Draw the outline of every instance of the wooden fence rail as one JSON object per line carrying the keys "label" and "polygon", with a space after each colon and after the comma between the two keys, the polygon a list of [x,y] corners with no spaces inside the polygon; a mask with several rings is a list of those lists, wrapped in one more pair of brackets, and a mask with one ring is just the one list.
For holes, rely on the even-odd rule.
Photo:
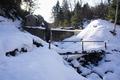
{"label": "wooden fence rail", "polygon": [[[82,52],[85,51],[84,48],[84,43],[88,43],[87,42],[91,43],[95,42],[100,43],[104,43],[105,50],[107,50],[107,43],[104,41],[86,41],[80,40],[82,41],[56,41],[59,42],[66,42],[64,43],[68,42],[72,42],[76,43],[77,42],[81,42],[82,46],[81,49],[82,47]],[[49,43],[49,49],[51,49],[51,40]],[[54,42],[53,40],[52,42]]]}

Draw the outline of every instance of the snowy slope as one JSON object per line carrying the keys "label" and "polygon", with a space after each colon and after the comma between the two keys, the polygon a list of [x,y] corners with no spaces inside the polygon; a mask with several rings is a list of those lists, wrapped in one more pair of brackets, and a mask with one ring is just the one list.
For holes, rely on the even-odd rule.
{"label": "snowy slope", "polygon": [[[79,67],[82,72],[81,74],[83,74],[87,76],[85,77],[89,80],[120,80],[120,66],[119,68],[120,64],[120,27],[118,24],[117,26],[117,30],[116,28],[117,34],[118,35],[114,36],[109,32],[112,30],[113,30],[113,25],[114,27],[113,23],[110,23],[109,21],[98,19],[99,20],[95,20],[90,23],[85,29],[76,36],[74,36],[72,37],[64,40],[69,41],[78,41],[82,39],[85,41],[102,41],[100,40],[107,42],[107,48],[105,56],[102,61],[100,61],[98,66],[90,65],[87,67],[79,66],[81,67]],[[64,43],[60,44],[59,42],[58,46],[62,48],[65,52],[70,51],[70,52],[79,51],[81,50],[81,43]],[[99,49],[104,49],[104,48],[103,44],[93,43],[88,43],[84,44],[86,50]]]}
{"label": "snowy slope", "polygon": [[[113,30],[113,25],[114,27],[113,23],[111,23],[107,21],[99,19],[97,20],[95,20],[90,23],[85,30],[84,30],[79,34],[76,36],[78,39],[82,39],[86,41],[88,40],[93,41],[103,41],[107,42],[108,46],[108,48],[110,48],[115,49],[113,48],[118,49],[120,48],[118,45],[119,45],[120,45],[119,40],[120,42],[120,35],[119,37],[120,33],[120,26],[117,26],[117,34],[118,35],[114,36],[109,32],[112,30]],[[117,46],[116,44],[117,42],[118,44]]]}
{"label": "snowy slope", "polygon": [[87,80],[81,76],[76,72],[75,71],[74,69],[68,66],[65,66],[63,62],[63,60],[56,52],[48,50],[47,48],[40,48],[38,49],[37,49],[31,52],[21,55],[18,56],[13,58],[13,57],[8,58],[6,57],[0,58],[0,79],[3,80]]}
{"label": "snowy slope", "polygon": [[12,22],[12,20],[7,19],[3,17],[0,17],[0,20],[3,22],[0,22],[0,45],[1,43],[0,48],[0,56],[3,55],[1,56],[5,55],[6,52],[11,51],[17,48],[20,48],[24,46],[28,47],[29,49],[32,48],[32,38],[28,36],[27,37],[28,33],[24,33],[17,29],[17,27],[20,27],[20,21],[16,20],[15,22]]}
{"label": "snowy slope", "polygon": [[[84,42],[85,41],[103,41],[107,43],[107,46],[109,50],[118,49],[120,49],[120,41],[119,43],[120,39],[120,26],[117,25],[117,34],[118,35],[114,36],[110,33],[111,29],[112,31],[113,29],[114,24],[109,22],[109,21],[99,19],[97,20],[92,21],[88,26],[87,24],[87,27],[76,36],[71,37],[67,39],[64,40],[69,41],[81,41],[82,38]],[[81,44],[80,42],[76,43],[71,43],[71,42],[69,43],[64,43],[60,44],[60,42],[58,45],[59,47],[64,49],[65,52],[69,52],[67,51],[72,52],[77,51],[81,51]],[[90,43],[92,42],[87,42],[85,43],[84,44],[85,50],[98,49],[105,49],[104,45],[105,47],[104,43],[100,43],[94,42]],[[117,42],[117,46],[116,44]]]}
{"label": "snowy slope", "polygon": [[[44,41],[41,39],[26,32],[22,32],[18,29],[20,26],[20,21],[16,20],[15,22],[11,22],[13,21],[0,16],[0,22],[1,20],[0,25],[0,56],[4,56],[6,52],[12,51],[13,50],[17,48],[19,49],[19,50],[23,47],[27,48],[28,51],[32,51],[32,50],[34,47],[33,43],[33,39],[37,41],[38,42],[42,43],[45,47],[48,47],[48,44]],[[60,49],[52,45],[52,48],[59,51]]]}
{"label": "snowy slope", "polygon": [[[3,17],[0,17],[0,54],[0,80],[87,80],[87,79],[78,74],[75,70],[68,65],[67,64],[65,65],[64,61],[60,55],[59,56],[57,52],[55,52],[55,50],[59,49],[54,46],[52,46],[53,51],[48,49],[48,44],[44,41],[39,38],[32,35],[26,32],[21,32],[18,28],[20,25],[20,21],[17,21],[13,22],[10,20]],[[26,47],[28,51],[28,52],[21,54],[18,55],[14,57],[6,57],[5,54],[6,52],[11,51],[17,48],[19,49],[23,47]],[[38,41],[43,44],[43,47],[40,47],[38,48],[33,45],[33,39],[37,40]]]}

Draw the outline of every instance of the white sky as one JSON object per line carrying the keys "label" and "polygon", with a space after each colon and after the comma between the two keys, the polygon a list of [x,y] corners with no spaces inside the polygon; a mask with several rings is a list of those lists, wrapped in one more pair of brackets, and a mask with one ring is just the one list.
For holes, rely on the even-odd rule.
{"label": "white sky", "polygon": [[[38,1],[40,4],[40,9],[35,10],[35,14],[38,14],[42,15],[47,22],[53,22],[53,19],[51,18],[52,16],[52,7],[56,4],[57,0],[38,0]],[[81,1],[87,2],[91,5],[93,5],[101,1],[102,0],[83,0]],[[60,2],[61,4],[63,0],[59,0]],[[69,1],[73,1],[75,0],[71,0]],[[76,0],[76,1],[77,1],[78,0]]]}
{"label": "white sky", "polygon": [[46,21],[51,22],[54,20],[50,17],[52,17],[52,7],[56,4],[57,0],[39,0],[40,4],[40,9],[37,9],[35,12],[35,14],[41,14],[44,18]]}

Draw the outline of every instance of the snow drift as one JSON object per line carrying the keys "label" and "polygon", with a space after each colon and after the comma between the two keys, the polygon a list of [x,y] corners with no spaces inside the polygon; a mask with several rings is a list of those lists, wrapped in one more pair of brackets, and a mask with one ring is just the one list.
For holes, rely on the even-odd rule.
{"label": "snow drift", "polygon": [[[113,30],[114,24],[108,21],[99,19],[97,20],[95,20],[91,21],[91,23],[87,25],[85,29],[82,30],[84,31],[82,31],[76,36],[75,36],[65,39],[67,41],[82,41],[80,40],[87,41],[105,41],[102,43],[92,42],[88,42],[84,43],[85,50],[90,50],[99,49],[103,49],[104,51],[105,47],[104,42],[108,43],[107,44],[107,48],[110,50],[116,49],[120,49],[120,41],[119,43],[120,39],[120,35],[119,37],[120,33],[120,26],[117,25],[116,29],[117,33],[117,35],[116,36],[112,36],[114,35],[109,32],[112,30]],[[64,49],[65,52],[68,52],[81,51],[81,43],[79,42],[75,43],[66,43],[58,44],[59,47]],[[117,46],[116,44],[117,42]]]}
{"label": "snow drift", "polygon": [[[86,75],[86,78],[89,80],[120,80],[120,66],[119,68],[120,64],[120,26],[118,25],[117,24],[116,31],[117,35],[114,36],[110,31],[113,30],[114,24],[108,21],[99,19],[97,20],[95,20],[90,23],[85,29],[76,36],[71,37],[67,39],[64,40],[69,41],[81,41],[79,40],[83,39],[83,41],[105,41],[107,44],[107,50],[104,51],[106,51],[105,56],[102,60],[103,61],[100,61],[98,66],[97,66],[91,65],[93,64],[86,66],[88,67],[81,67],[81,66],[79,67],[82,73],[79,74],[84,75]],[[64,48],[62,49],[66,52],[70,51],[68,52],[80,51],[81,49],[81,43],[77,42],[75,43],[66,43],[58,44],[59,47]],[[96,49],[101,50],[99,49],[104,49],[104,48],[103,44],[97,43],[86,43],[84,44],[85,50],[91,50]],[[80,62],[77,64],[81,64]],[[74,57],[76,57],[75,55]]]}
{"label": "snow drift", "polygon": [[[48,44],[44,41],[37,37],[30,34],[26,32],[22,32],[17,28],[20,27],[20,21],[16,20],[17,21],[13,22],[10,20],[0,16],[0,53],[0,80],[85,80],[87,79],[83,77],[76,72],[73,68],[68,65],[63,62],[65,62],[62,58],[54,49],[59,49],[54,46],[52,46],[52,50],[49,50],[48,48]],[[22,54],[18,55],[14,57],[6,57],[5,54],[6,52],[11,51],[17,48],[19,49],[23,47],[26,47],[28,51]],[[33,39],[34,39],[44,45],[43,46],[38,48],[33,45]]]}
{"label": "snow drift", "polygon": [[[116,36],[112,36],[114,35],[109,32],[112,31],[114,26],[114,24],[108,21],[99,19],[97,20],[95,20],[90,23],[85,29],[86,30],[84,30],[76,36],[76,38],[81,39],[83,39],[85,41],[103,41],[107,42],[109,48],[115,49],[119,49],[120,47],[118,46],[119,44],[120,46],[119,40],[120,42],[120,35],[119,37],[120,33],[120,26],[117,25],[116,32],[117,30],[117,35]],[[118,44],[117,46],[116,43]],[[88,44],[87,46],[89,46]]]}

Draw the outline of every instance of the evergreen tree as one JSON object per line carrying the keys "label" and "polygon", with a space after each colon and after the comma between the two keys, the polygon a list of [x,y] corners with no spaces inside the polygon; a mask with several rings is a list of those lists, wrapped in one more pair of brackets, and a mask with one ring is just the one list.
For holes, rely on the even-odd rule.
{"label": "evergreen tree", "polygon": [[22,1],[27,1],[25,0],[0,0],[0,9],[5,13],[0,13],[0,15],[5,16],[3,17],[7,17],[13,20],[14,22],[15,18],[20,18],[18,17],[24,18],[26,14],[30,13],[21,9],[21,5]]}
{"label": "evergreen tree", "polygon": [[78,4],[76,4],[74,9],[72,18],[71,19],[72,25],[76,28],[82,20],[82,16],[81,11],[82,8],[79,2],[76,3]]}
{"label": "evergreen tree", "polygon": [[64,22],[63,26],[70,26],[71,24],[70,19],[71,21],[71,13],[69,9],[68,1],[67,0],[63,0],[62,9],[62,10],[64,14]]}
{"label": "evergreen tree", "polygon": [[59,18],[59,26],[63,26],[64,24],[64,13],[62,8],[60,8],[60,11],[58,16]]}
{"label": "evergreen tree", "polygon": [[62,15],[61,17],[62,11],[58,0],[56,4],[53,8],[53,11],[52,11],[55,23],[54,21],[54,25],[56,26],[59,26],[60,22]]}
{"label": "evergreen tree", "polygon": [[35,10],[35,9],[39,8],[39,4],[41,4],[37,1],[39,0],[24,0],[24,2],[25,2],[27,6],[26,7],[26,11],[30,12],[30,14],[33,14]]}
{"label": "evergreen tree", "polygon": [[108,13],[108,4],[100,3],[99,5],[95,6],[94,10],[93,10],[95,18],[98,18],[105,19]]}
{"label": "evergreen tree", "polygon": [[[116,8],[117,0],[112,0],[110,5],[109,8],[108,19],[110,19],[114,21],[115,20]],[[119,1],[118,4],[118,9],[117,22],[118,23],[120,24],[120,1],[118,0]]]}
{"label": "evergreen tree", "polygon": [[93,17],[93,16],[92,12],[88,3],[84,4],[84,6],[82,8],[82,18],[85,19],[92,19]]}

